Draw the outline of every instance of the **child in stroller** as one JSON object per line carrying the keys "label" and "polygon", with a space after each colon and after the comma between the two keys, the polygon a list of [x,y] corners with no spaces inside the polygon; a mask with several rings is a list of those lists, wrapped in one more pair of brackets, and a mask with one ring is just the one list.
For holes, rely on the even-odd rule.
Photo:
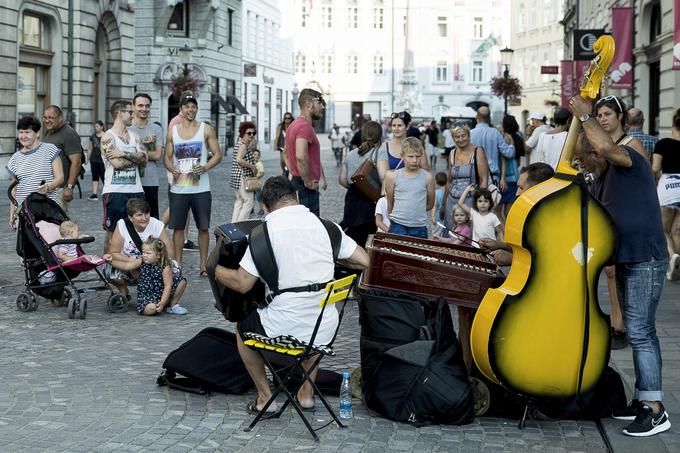
{"label": "child in stroller", "polygon": [[[59,260],[63,263],[79,258],[77,244],[73,243],[65,243],[54,246],[54,250]],[[81,238],[78,224],[74,221],[68,220],[61,223],[59,227],[59,232],[63,239],[76,239]],[[111,261],[111,254],[106,254],[101,257],[93,255],[84,255],[84,259],[88,262],[98,266]]]}
{"label": "child in stroller", "polygon": [[[16,251],[22,262],[25,278],[24,291],[17,296],[16,303],[19,310],[24,312],[35,311],[38,307],[38,300],[37,296],[41,296],[60,305],[68,305],[68,317],[74,318],[77,311],[81,319],[86,318],[87,306],[86,295],[98,291],[109,291],[108,305],[111,312],[127,310],[127,302],[125,298],[115,293],[97,266],[104,264],[107,260],[91,261],[82,250],[81,244],[94,242],[94,237],[84,237],[73,239],[62,239],[58,231],[60,225],[70,219],[57,203],[40,193],[34,192],[27,196],[17,211],[18,219]],[[77,258],[62,262],[53,251],[53,247],[67,244],[75,246]],[[79,274],[94,271],[96,277],[91,274],[87,277],[76,280]],[[11,193],[13,186],[9,187],[8,194],[12,203],[17,204]],[[94,286],[82,287],[84,283],[100,282]]]}

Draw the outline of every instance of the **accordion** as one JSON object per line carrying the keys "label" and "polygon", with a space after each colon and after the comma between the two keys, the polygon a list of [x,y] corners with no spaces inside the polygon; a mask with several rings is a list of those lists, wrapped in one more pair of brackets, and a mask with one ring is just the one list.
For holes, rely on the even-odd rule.
{"label": "accordion", "polygon": [[412,293],[434,299],[441,297],[453,304],[475,308],[479,305],[488,288],[500,285],[504,278],[497,265],[479,249],[456,244],[379,232],[370,236],[366,244],[366,250],[369,256],[370,266],[363,273],[359,283],[360,287],[368,289],[375,288]]}
{"label": "accordion", "polygon": [[214,232],[217,244],[208,257],[207,264],[208,278],[215,300],[215,306],[227,320],[234,322],[240,321],[260,303],[264,300],[265,287],[261,280],[257,281],[251,290],[244,294],[238,292],[224,286],[215,279],[215,269],[218,264],[231,269],[238,269],[240,261],[248,246],[248,236],[253,228],[262,223],[260,220],[250,220],[231,224],[224,224],[215,228]]}

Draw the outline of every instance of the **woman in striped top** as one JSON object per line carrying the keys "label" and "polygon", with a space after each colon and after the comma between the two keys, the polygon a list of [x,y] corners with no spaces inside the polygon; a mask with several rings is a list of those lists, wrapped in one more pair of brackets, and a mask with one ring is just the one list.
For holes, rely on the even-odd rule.
{"label": "woman in striped top", "polygon": [[[52,144],[40,142],[38,135],[41,125],[39,121],[32,117],[24,117],[18,121],[17,126],[20,149],[12,155],[7,164],[7,170],[11,176],[12,182],[19,181],[18,185],[13,189],[13,195],[19,206],[31,192],[38,192],[46,195],[56,202],[60,201],[56,190],[62,186],[64,180],[63,169],[61,159],[58,158],[60,150]],[[10,203],[9,221],[11,228],[15,230],[15,215],[16,207]]]}

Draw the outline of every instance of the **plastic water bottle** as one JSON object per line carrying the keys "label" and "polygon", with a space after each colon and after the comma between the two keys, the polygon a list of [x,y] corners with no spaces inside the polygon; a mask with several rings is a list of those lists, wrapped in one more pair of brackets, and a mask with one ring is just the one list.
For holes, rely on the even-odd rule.
{"label": "plastic water bottle", "polygon": [[340,408],[339,415],[341,419],[350,419],[353,417],[352,404],[352,395],[350,383],[350,377],[349,372],[343,372],[343,380],[340,389]]}

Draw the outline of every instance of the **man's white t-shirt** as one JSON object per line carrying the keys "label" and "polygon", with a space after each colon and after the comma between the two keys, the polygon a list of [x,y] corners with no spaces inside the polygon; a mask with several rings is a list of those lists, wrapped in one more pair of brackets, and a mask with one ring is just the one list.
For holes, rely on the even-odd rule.
{"label": "man's white t-shirt", "polygon": [[[279,288],[283,289],[311,284],[328,282],[334,280],[334,266],[331,243],[327,232],[320,220],[303,205],[294,205],[277,209],[269,214],[265,218],[272,247],[279,271]],[[303,341],[309,341],[320,312],[320,303],[325,292],[287,292],[276,296],[266,308],[258,309],[261,322],[268,336],[291,335]],[[315,343],[320,344],[330,343],[338,323],[338,314],[334,305],[326,307]],[[349,258],[357,247],[357,243],[343,233],[338,258],[343,259]],[[239,264],[250,274],[260,278],[248,248]]]}
{"label": "man's white t-shirt", "polygon": [[470,215],[472,223],[473,240],[478,242],[480,238],[488,238],[497,240],[495,228],[501,223],[497,216],[492,212],[483,215],[474,209],[470,209]]}

